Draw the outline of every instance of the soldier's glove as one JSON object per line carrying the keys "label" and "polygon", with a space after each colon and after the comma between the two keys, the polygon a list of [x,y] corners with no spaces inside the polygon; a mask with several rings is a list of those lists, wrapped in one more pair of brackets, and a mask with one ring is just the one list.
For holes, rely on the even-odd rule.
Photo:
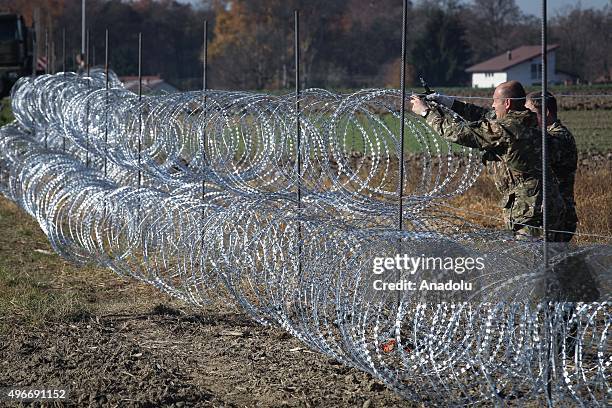
{"label": "soldier's glove", "polygon": [[443,105],[449,108],[451,108],[454,102],[455,98],[453,97],[444,95],[436,92],[436,93],[429,94],[424,97],[429,101],[433,101],[441,105]]}

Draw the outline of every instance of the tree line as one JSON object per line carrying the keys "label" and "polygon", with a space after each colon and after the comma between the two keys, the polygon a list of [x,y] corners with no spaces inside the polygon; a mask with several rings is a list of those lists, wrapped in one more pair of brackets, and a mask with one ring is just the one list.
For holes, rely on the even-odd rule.
{"label": "tree line", "polygon": [[[402,0],[203,0],[189,4],[168,0],[87,0],[87,19],[90,32],[90,63],[101,64],[104,54],[104,30],[110,29],[111,67],[121,75],[134,75],[137,71],[137,32],[143,33],[143,65],[145,75],[158,74],[181,89],[197,89],[202,83],[203,21],[209,21],[209,87],[232,89],[278,89],[292,87],[294,83],[294,9],[300,9],[301,85],[305,87],[345,88],[398,86],[400,73]],[[421,73],[433,86],[457,86],[470,84],[467,67],[522,45],[537,45],[540,40],[540,22],[537,17],[523,14],[513,0],[424,0],[409,3],[407,14],[407,83],[412,86]],[[570,6],[549,19],[549,42],[560,44],[557,56],[557,67],[588,82],[610,74],[612,58],[612,2],[600,10]],[[66,29],[70,67],[81,43],[81,0],[2,0],[3,9],[18,11],[32,22],[38,8],[39,40],[47,29],[55,46],[56,61],[60,64],[61,32]]]}

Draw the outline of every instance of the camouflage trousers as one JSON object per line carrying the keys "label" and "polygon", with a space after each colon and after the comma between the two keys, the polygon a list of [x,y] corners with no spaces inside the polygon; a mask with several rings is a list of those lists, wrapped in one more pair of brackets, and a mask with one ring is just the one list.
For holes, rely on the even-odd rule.
{"label": "camouflage trousers", "polygon": [[[560,194],[556,183],[551,183],[548,201],[548,228],[553,231],[548,231],[549,251],[548,255],[551,263],[536,285],[534,294],[537,301],[576,302],[590,302],[598,300],[600,295],[599,283],[589,261],[589,254],[577,251],[575,247],[568,243],[571,239],[576,228],[577,219],[574,205],[567,206]],[[539,180],[530,180],[517,186],[504,197],[504,218],[507,227],[517,236],[542,237],[543,231],[542,191],[539,185]],[[568,231],[569,233],[556,231]]]}
{"label": "camouflage trousers", "polygon": [[[543,193],[540,185],[540,181],[536,179],[532,179],[519,184],[505,195],[503,201],[503,215],[506,227],[517,235],[524,235],[534,237],[541,237],[543,234]],[[566,210],[564,202],[559,193],[557,183],[551,183],[548,199],[548,221],[547,225],[549,230],[564,230],[566,219]],[[549,231],[548,236],[548,241],[561,241],[565,234]]]}

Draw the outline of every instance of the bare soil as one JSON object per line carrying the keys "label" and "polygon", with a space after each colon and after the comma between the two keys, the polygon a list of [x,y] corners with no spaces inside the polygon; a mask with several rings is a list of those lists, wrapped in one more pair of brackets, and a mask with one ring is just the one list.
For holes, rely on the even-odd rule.
{"label": "bare soil", "polygon": [[370,376],[339,364],[322,355],[303,348],[300,343],[281,330],[258,325],[243,315],[219,313],[211,310],[202,314],[161,306],[146,314],[126,313],[122,315],[93,316],[74,316],[72,320],[48,323],[36,330],[29,330],[16,324],[10,332],[1,335],[0,368],[0,386],[68,386],[70,400],[67,406],[176,406],[247,407],[298,406],[302,407],[339,406],[373,406],[401,406],[402,401]]}
{"label": "bare soil", "polygon": [[[48,401],[44,406],[147,407],[167,406],[174,407],[200,406],[205,407],[379,407],[412,406],[367,374],[345,366],[319,353],[311,351],[281,329],[259,325],[245,315],[214,305],[198,308],[173,299],[142,283],[124,279],[108,270],[72,265],[55,255],[35,222],[10,201],[0,197],[0,387],[67,387],[69,400],[61,403]],[[0,406],[19,406],[19,403],[2,400]],[[29,405],[41,406],[38,402]]]}

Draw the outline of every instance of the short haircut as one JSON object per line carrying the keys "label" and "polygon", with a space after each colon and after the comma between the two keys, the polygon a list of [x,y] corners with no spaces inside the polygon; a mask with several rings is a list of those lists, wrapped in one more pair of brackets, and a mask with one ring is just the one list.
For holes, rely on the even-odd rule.
{"label": "short haircut", "polygon": [[[555,118],[557,117],[557,103],[556,99],[553,94],[547,91],[546,94],[546,107],[549,113]],[[536,110],[541,111],[542,107],[542,93],[538,91],[534,91],[527,95],[527,99],[532,103]]]}
{"label": "short haircut", "polygon": [[500,95],[504,98],[507,98],[511,100],[511,108],[514,110],[525,110],[525,101],[526,93],[522,85],[519,81],[512,80],[500,84],[498,87]]}

